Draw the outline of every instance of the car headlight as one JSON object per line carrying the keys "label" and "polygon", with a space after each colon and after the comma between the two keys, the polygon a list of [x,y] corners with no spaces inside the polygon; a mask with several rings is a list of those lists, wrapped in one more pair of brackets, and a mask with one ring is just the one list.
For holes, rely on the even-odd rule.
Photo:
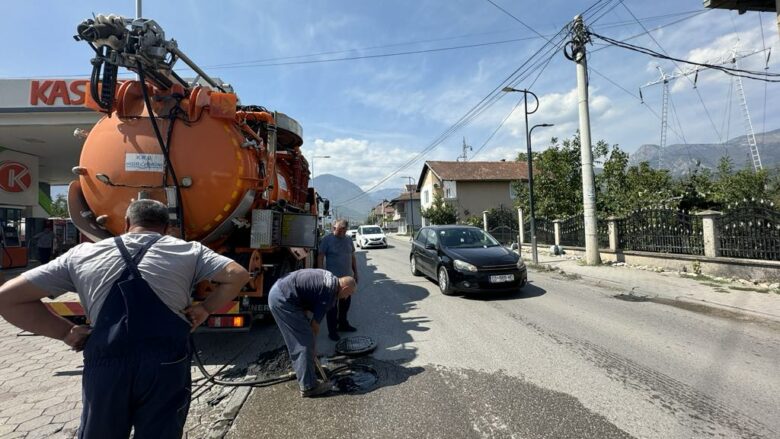
{"label": "car headlight", "polygon": [[477,267],[471,264],[464,261],[458,260],[457,259],[453,261],[454,268],[457,269],[455,270],[470,272],[477,272]]}
{"label": "car headlight", "polygon": [[522,258],[519,258],[517,263],[517,267],[520,269],[524,268],[525,266],[525,264]]}

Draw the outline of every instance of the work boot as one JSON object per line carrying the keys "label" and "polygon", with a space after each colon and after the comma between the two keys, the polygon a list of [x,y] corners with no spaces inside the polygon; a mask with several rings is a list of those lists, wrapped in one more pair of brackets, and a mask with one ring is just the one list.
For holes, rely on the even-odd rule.
{"label": "work boot", "polygon": [[331,391],[332,387],[331,383],[328,381],[320,381],[318,380],[317,384],[313,387],[305,390],[301,390],[300,393],[302,397],[309,398],[319,396],[327,393]]}
{"label": "work boot", "polygon": [[333,332],[328,334],[328,338],[333,341],[338,341],[340,340],[340,336],[337,333]]}
{"label": "work boot", "polygon": [[357,330],[358,329],[352,326],[348,323],[343,323],[338,326],[338,330],[342,332],[356,332]]}

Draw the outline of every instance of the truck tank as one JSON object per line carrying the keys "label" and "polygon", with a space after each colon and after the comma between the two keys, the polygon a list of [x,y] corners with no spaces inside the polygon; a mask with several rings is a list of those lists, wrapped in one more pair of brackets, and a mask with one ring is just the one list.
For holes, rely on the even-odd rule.
{"label": "truck tank", "polygon": [[[242,316],[240,328],[247,327],[253,318],[268,309],[261,299],[273,282],[284,273],[311,263],[310,249],[316,247],[319,198],[309,184],[309,164],[301,152],[302,130],[298,122],[284,114],[261,107],[240,105],[231,87],[207,75],[180,50],[175,40],[166,40],[162,28],[153,20],[101,15],[80,23],[75,39],[87,42],[96,54],[85,105],[106,115],[86,134],[78,166],[72,169],[77,178],[69,187],[68,204],[73,223],[91,240],[100,240],[121,234],[125,231],[124,213],[132,199],[147,198],[163,202],[169,206],[171,234],[187,240],[197,240],[241,263],[251,272],[252,279],[231,307],[209,320],[209,326],[237,328],[235,316]],[[173,66],[180,59],[199,75],[197,80],[184,80],[173,71]],[[138,74],[138,80],[118,80],[117,71],[121,66]],[[193,293],[196,300],[206,297],[211,289],[209,283],[203,283]]]}

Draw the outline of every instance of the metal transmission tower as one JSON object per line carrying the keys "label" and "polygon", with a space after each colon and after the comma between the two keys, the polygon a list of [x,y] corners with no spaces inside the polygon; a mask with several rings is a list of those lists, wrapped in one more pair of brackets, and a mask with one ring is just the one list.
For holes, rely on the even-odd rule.
{"label": "metal transmission tower", "polygon": [[[653,85],[663,84],[662,106],[661,113],[661,138],[659,156],[659,169],[663,163],[663,154],[667,139],[669,94],[669,83],[679,78],[694,75],[693,86],[696,87],[699,72],[707,67],[695,66],[677,72],[673,74],[666,74],[661,68],[657,67],[661,75],[659,79],[647,83],[639,88],[640,99],[644,104],[642,90]],[[750,117],[741,78],[736,75],[737,89],[739,94],[752,161],[755,170],[761,169],[762,167]],[[731,64],[738,69],[737,61],[763,51],[756,49],[740,54],[735,49],[715,60],[706,61],[702,64],[717,66]]]}
{"label": "metal transmission tower", "polygon": [[[748,108],[742,80],[740,76],[735,77],[737,87],[737,91],[740,99],[740,105],[742,109],[743,119],[753,167],[756,172],[762,169],[762,165],[753,128],[753,127]],[[739,69],[738,62],[739,56],[735,48],[732,52],[732,62],[735,69]]]}
{"label": "metal transmission tower", "polygon": [[466,144],[465,140],[465,136],[463,139],[462,150],[462,155],[458,156],[455,161],[459,161],[462,159],[463,162],[468,161],[468,159],[467,154],[468,150],[473,150],[472,146]]}

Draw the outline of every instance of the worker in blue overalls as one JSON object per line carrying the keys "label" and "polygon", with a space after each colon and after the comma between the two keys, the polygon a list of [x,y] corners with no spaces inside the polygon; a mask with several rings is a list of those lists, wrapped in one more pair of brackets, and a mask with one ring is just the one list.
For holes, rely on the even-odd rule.
{"label": "worker in blue overalls", "polygon": [[337,277],[323,269],[302,269],[293,272],[278,280],[271,289],[268,296],[270,310],[281,332],[289,353],[294,370],[299,384],[301,397],[313,397],[327,393],[331,387],[329,382],[317,378],[315,363],[316,356],[315,339],[319,332],[320,323],[329,309],[335,306],[337,300],[350,297],[356,290],[355,279],[349,276]]}
{"label": "worker in blue overalls", "polygon": [[[121,236],[75,247],[50,263],[26,272],[0,287],[0,313],[8,322],[30,332],[62,340],[76,351],[84,350],[83,407],[79,438],[128,438],[133,427],[135,438],[180,438],[189,408],[190,392],[190,352],[188,346],[188,334],[206,320],[211,312],[221,308],[234,298],[249,278],[247,271],[238,264],[195,242],[187,242],[164,234],[168,223],[168,207],[154,200],[139,200],[130,204],[126,214],[126,233]],[[92,325],[76,325],[49,312],[39,299],[66,291],[76,291]],[[193,285],[208,278],[217,284],[214,292],[203,302],[193,306],[190,295]]]}

